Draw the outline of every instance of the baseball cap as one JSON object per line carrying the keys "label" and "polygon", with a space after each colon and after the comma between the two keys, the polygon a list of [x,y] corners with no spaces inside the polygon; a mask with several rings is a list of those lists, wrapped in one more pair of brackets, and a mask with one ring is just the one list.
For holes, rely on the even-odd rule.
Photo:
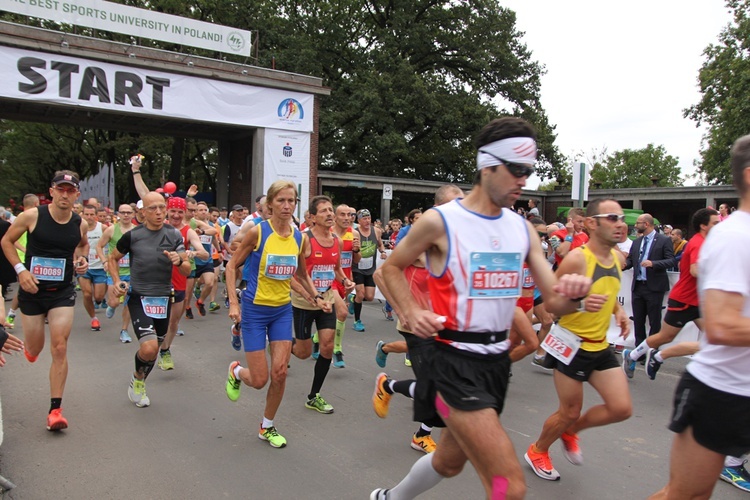
{"label": "baseball cap", "polygon": [[73,175],[64,173],[59,173],[61,174],[56,175],[52,181],[53,185],[65,184],[69,184],[73,186],[77,189],[79,188],[79,179],[77,175]]}
{"label": "baseball cap", "polygon": [[357,217],[360,218],[367,217],[371,217],[371,214],[369,210],[367,209],[362,209],[357,212]]}
{"label": "baseball cap", "polygon": [[227,207],[222,207],[221,206],[220,211],[226,211],[227,209]]}
{"label": "baseball cap", "polygon": [[143,200],[139,200],[136,204],[136,207],[138,210],[143,209]]}
{"label": "baseball cap", "polygon": [[232,211],[239,211],[243,210],[243,206],[239,204],[235,204],[237,205],[232,206]]}

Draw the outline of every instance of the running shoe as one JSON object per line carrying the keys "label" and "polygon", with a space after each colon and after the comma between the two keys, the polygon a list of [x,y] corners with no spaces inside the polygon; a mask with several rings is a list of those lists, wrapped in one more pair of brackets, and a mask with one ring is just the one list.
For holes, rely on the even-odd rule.
{"label": "running shoe", "polygon": [[408,352],[406,354],[405,352],[405,357],[404,362],[405,366],[410,367],[412,366],[412,362],[411,361]]}
{"label": "running shoe", "polygon": [[132,342],[132,339],[129,334],[128,331],[123,329],[120,333],[119,338],[122,343],[128,343]]}
{"label": "running shoe", "polygon": [[418,438],[416,434],[414,434],[410,443],[411,448],[422,452],[426,454],[433,453],[436,449],[436,444],[430,434]]}
{"label": "running shoe", "polygon": [[186,307],[185,310],[185,317],[188,319],[194,319],[194,316],[191,307]]}
{"label": "running shoe", "polygon": [[201,285],[196,285],[194,288],[193,292],[195,299],[200,299],[201,295]]}
{"label": "running shoe", "polygon": [[324,414],[330,414],[334,412],[333,407],[322,398],[318,392],[313,398],[308,400],[305,404],[305,408],[312,409]]}
{"label": "running shoe", "polygon": [[360,332],[364,332],[365,330],[365,328],[361,320],[358,320],[354,322],[353,327],[354,330]]}
{"label": "running shoe", "polygon": [[376,355],[375,357],[376,363],[379,367],[384,368],[386,367],[387,359],[388,354],[383,351],[383,347],[386,343],[382,340],[377,342],[376,349]]}
{"label": "running shoe", "polygon": [[101,330],[101,326],[100,322],[97,318],[93,318],[91,321],[90,327],[92,331],[99,331]]}
{"label": "running shoe", "polygon": [[171,370],[175,368],[173,360],[171,356],[171,352],[169,350],[165,351],[159,351],[159,358],[157,364],[160,369],[164,371]]}
{"label": "running shoe", "polygon": [[234,350],[239,351],[241,350],[242,346],[241,338],[240,334],[241,332],[241,328],[240,324],[236,323],[230,327],[231,337],[231,344]]}
{"label": "running shoe", "polygon": [[197,308],[200,315],[200,316],[204,316],[206,315],[206,311],[205,304],[199,300],[197,300],[196,303]]}
{"label": "running shoe", "polygon": [[221,307],[215,302],[211,301],[209,305],[209,310],[210,312],[214,312],[220,310]]}
{"label": "running shoe", "polygon": [[345,368],[345,363],[343,359],[343,353],[340,351],[333,353],[333,366],[336,368]]}
{"label": "running shoe", "polygon": [[272,447],[277,448],[282,448],[286,446],[287,442],[285,438],[278,433],[274,426],[267,428],[260,427],[258,435],[258,438],[269,443]]}
{"label": "running shoe", "polygon": [[227,298],[225,298],[224,302],[226,310],[227,309],[229,309],[229,305],[230,307],[228,296]]}
{"label": "running shoe", "polygon": [[320,352],[319,351],[319,342],[315,342],[313,339],[312,344],[312,353],[311,355],[313,359],[317,360],[319,356]]}
{"label": "running shoe", "polygon": [[231,401],[236,401],[240,398],[241,380],[235,377],[234,372],[235,368],[241,364],[237,361],[234,361],[229,365],[227,382],[226,383],[226,393],[228,397]]}
{"label": "running shoe", "polygon": [[633,351],[629,349],[625,349],[623,352],[622,368],[624,372],[629,379],[633,378],[636,367],[636,361],[633,361],[630,357],[630,353]]}
{"label": "running shoe", "polygon": [[176,333],[177,336],[184,336],[185,334],[183,330],[179,329],[178,329]]}
{"label": "running shoe", "polygon": [[354,299],[355,295],[354,294],[350,294],[347,296],[348,312],[350,315],[354,315]]}
{"label": "running shoe", "polygon": [[745,469],[744,464],[748,462],[745,460],[741,465],[729,467],[724,467],[720,475],[720,479],[731,484],[744,491],[750,491],[750,473]]}
{"label": "running shoe", "polygon": [[48,431],[59,431],[67,428],[68,424],[67,420],[62,414],[62,408],[57,408],[59,409],[54,409],[48,414],[46,427]]}
{"label": "running shoe", "polygon": [[140,408],[146,407],[150,405],[150,401],[146,393],[145,381],[141,381],[136,379],[132,375],[130,385],[128,391],[128,396],[131,402],[135,403],[136,406]]}
{"label": "running shoe", "polygon": [[649,349],[646,356],[646,372],[648,376],[651,380],[655,380],[656,375],[662,364],[663,363],[659,361],[654,357],[658,353],[658,349]]}
{"label": "running shoe", "polygon": [[551,373],[552,369],[545,366],[544,363],[546,356],[544,355],[540,356],[534,355],[533,354],[531,362],[532,366],[534,366],[542,369]]}
{"label": "running shoe", "polygon": [[371,492],[370,497],[369,495],[369,500],[387,500],[388,496],[388,489],[381,488],[377,488]]}
{"label": "running shoe", "polygon": [[387,310],[385,304],[381,309],[387,321],[394,321],[393,315],[392,312]]}
{"label": "running shoe", "polygon": [[385,390],[385,385],[388,383],[389,379],[386,373],[381,372],[376,378],[376,383],[372,398],[373,409],[378,417],[382,418],[386,418],[388,413],[390,400],[392,395]]}
{"label": "running shoe", "polygon": [[9,329],[13,329],[15,325],[15,314],[13,313],[9,313],[6,318],[6,325],[7,323]]}
{"label": "running shoe", "polygon": [[113,308],[109,306],[107,306],[105,314],[106,318],[110,319],[113,318],[116,310]]}
{"label": "running shoe", "polygon": [[583,456],[579,444],[579,438],[577,434],[570,434],[566,432],[561,435],[561,442],[564,454],[568,461],[574,465],[583,465]]}
{"label": "running shoe", "polygon": [[25,345],[23,351],[26,358],[30,363],[34,363],[38,358],[38,355],[34,356],[33,356],[27,351]]}
{"label": "running shoe", "polygon": [[534,452],[533,449],[534,445],[531,444],[524,456],[525,460],[529,464],[536,475],[546,480],[555,481],[560,479],[560,475],[553,466],[548,452],[540,453]]}

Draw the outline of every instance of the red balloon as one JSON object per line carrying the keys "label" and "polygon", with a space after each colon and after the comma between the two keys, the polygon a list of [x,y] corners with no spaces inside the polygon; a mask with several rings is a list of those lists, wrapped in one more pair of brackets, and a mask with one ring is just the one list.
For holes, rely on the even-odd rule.
{"label": "red balloon", "polygon": [[159,193],[163,193],[164,191],[164,189],[160,187],[156,189],[156,192]]}
{"label": "red balloon", "polygon": [[177,189],[177,187],[175,183],[170,181],[171,182],[167,182],[164,186],[164,192],[168,193],[169,194],[173,194]]}

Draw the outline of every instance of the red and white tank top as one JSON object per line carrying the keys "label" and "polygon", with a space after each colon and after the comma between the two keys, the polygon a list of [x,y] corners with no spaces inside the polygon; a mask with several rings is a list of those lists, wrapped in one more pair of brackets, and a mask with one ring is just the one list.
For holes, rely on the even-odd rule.
{"label": "red and white tank top", "polygon": [[[448,252],[446,266],[439,275],[431,274],[428,283],[432,308],[436,314],[446,317],[444,328],[464,332],[498,332],[511,329],[516,302],[520,295],[523,282],[523,266],[529,250],[529,234],[524,219],[508,209],[503,209],[498,217],[490,217],[472,212],[463,207],[459,199],[435,208],[442,215],[448,240]],[[450,341],[444,341],[457,348],[479,353],[494,354],[505,352],[511,343],[506,341],[488,345]]]}

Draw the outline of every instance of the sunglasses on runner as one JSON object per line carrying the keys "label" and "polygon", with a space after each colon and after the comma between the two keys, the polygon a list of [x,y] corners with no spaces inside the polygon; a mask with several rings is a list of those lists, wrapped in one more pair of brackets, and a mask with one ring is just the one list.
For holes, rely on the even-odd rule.
{"label": "sunglasses on runner", "polygon": [[590,216],[593,218],[599,218],[606,219],[607,221],[615,223],[616,222],[624,222],[625,218],[625,215],[621,214],[617,214],[612,213],[608,214],[601,214]]}
{"label": "sunglasses on runner", "polygon": [[517,178],[528,177],[532,175],[535,171],[534,167],[522,164],[509,162],[487,151],[483,150],[479,150],[480,153],[488,154],[503,164],[512,175]]}

